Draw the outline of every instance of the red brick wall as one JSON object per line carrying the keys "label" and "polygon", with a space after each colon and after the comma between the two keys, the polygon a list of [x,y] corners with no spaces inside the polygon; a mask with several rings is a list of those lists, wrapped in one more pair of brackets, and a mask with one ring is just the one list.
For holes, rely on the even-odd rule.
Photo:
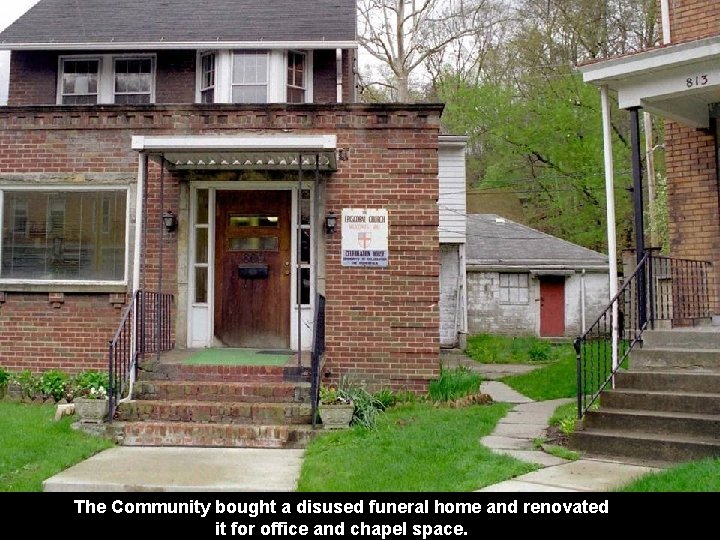
{"label": "red brick wall", "polygon": [[156,103],[163,104],[174,103],[178,104],[185,103],[194,103],[196,96],[196,51],[186,51],[158,51],[157,57]]}
{"label": "red brick wall", "polygon": [[319,50],[314,52],[313,59],[313,99],[315,103],[333,103],[337,102],[337,73],[336,50]]}
{"label": "red brick wall", "polygon": [[677,257],[701,260],[709,260],[714,262],[711,280],[713,313],[717,313],[720,306],[720,292],[717,286],[720,275],[720,267],[717,263],[720,259],[720,209],[718,205],[718,181],[716,159],[715,140],[711,134],[672,122],[666,122],[666,161],[668,180],[669,231],[671,244],[671,254]]}
{"label": "red brick wall", "polygon": [[47,105],[56,103],[58,57],[57,53],[26,51],[12,51],[10,65],[10,80],[8,100],[8,105]]}
{"label": "red brick wall", "polygon": [[[339,169],[326,183],[327,208],[339,213],[343,207],[387,208],[390,221],[390,266],[384,269],[343,268],[340,259],[340,233],[327,239],[326,287],[327,307],[327,367],[335,377],[348,372],[376,387],[426,389],[427,380],[437,375],[439,364],[439,276],[437,148],[440,107],[429,105],[334,105],[272,105],[259,109],[248,106],[157,106],[118,108],[65,107],[0,109],[0,173],[51,173],[77,180],[77,174],[119,173],[133,182],[136,175],[137,156],[130,148],[130,135],[238,134],[247,129],[254,133],[337,133],[339,147],[349,149],[349,160],[339,162]],[[0,310],[0,323],[13,320],[17,331],[11,337],[0,331],[0,364],[14,368],[39,366],[39,361],[58,367],[94,366],[105,353],[106,344],[119,321],[119,312],[109,305],[109,294],[85,295],[67,293],[60,309],[47,308],[48,293],[8,294]],[[178,212],[179,184],[177,176],[165,173],[165,206],[159,204],[159,167],[152,163],[147,201],[151,225],[145,250],[149,289],[157,280],[157,221],[160,213],[169,209]],[[175,235],[164,242],[164,291],[177,293],[177,239]],[[31,356],[24,343],[42,334],[43,350]],[[77,329],[72,340],[64,336],[70,328]],[[49,356],[54,348],[69,354]]]}
{"label": "red brick wall", "polygon": [[107,370],[107,344],[119,323],[121,310],[111,305],[109,295],[77,294],[64,294],[64,302],[53,305],[49,294],[5,293],[5,301],[0,304],[0,366],[12,371],[29,369],[35,373],[61,368],[69,372],[77,372],[89,369]]}
{"label": "red brick wall", "polygon": [[716,0],[670,0],[670,30],[672,43],[680,43],[720,35],[720,3]]}

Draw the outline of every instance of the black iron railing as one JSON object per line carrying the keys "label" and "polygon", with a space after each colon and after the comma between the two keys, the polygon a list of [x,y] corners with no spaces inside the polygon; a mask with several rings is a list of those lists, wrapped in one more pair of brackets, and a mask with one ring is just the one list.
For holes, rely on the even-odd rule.
{"label": "black iron railing", "polygon": [[[601,393],[612,381],[618,369],[627,367],[629,354],[637,344],[642,342],[642,334],[649,327],[654,327],[656,322],[664,320],[679,324],[710,316],[708,278],[710,263],[655,255],[647,251],[631,276],[626,279],[614,298],[584,334],[574,340],[577,366],[577,407],[579,419],[595,403]],[[617,326],[616,342],[613,342],[613,324]]]}
{"label": "black iron railing", "polygon": [[108,348],[108,369],[109,379],[108,396],[109,402],[108,421],[112,422],[119,401],[128,397],[131,390],[131,382],[137,374],[138,362],[146,353],[167,351],[174,347],[171,328],[173,295],[138,290],[134,295],[131,302],[123,311],[120,324]]}
{"label": "black iron railing", "polygon": [[311,389],[310,393],[311,399],[311,407],[312,427],[316,427],[321,374],[321,360],[325,350],[325,297],[319,294],[317,298],[314,327],[313,346],[311,354]]}

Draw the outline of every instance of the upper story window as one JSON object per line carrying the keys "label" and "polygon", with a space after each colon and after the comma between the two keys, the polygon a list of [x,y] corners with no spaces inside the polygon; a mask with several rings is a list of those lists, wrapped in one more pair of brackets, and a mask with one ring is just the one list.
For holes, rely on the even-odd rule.
{"label": "upper story window", "polygon": [[155,71],[155,59],[153,55],[132,56],[107,54],[92,58],[74,57],[60,57],[59,68],[58,103],[68,105],[107,104],[148,104],[154,102]]}
{"label": "upper story window", "polygon": [[206,53],[201,55],[200,68],[200,103],[213,103],[215,100],[215,95],[216,73],[215,74],[216,57],[215,53]]}
{"label": "upper story window", "polygon": [[198,103],[298,103],[313,102],[313,76],[312,53],[304,51],[267,50],[218,50],[199,52],[197,59],[196,70],[197,76],[196,99]]}
{"label": "upper story window", "polygon": [[119,104],[147,104],[151,103],[152,97],[152,85],[153,79],[152,60],[149,58],[134,58],[130,59],[120,58],[114,60],[114,80],[115,84],[114,97],[115,95],[114,103]]}
{"label": "upper story window", "polygon": [[288,55],[287,86],[287,99],[288,103],[305,103],[305,74],[306,54],[290,51],[289,50]]}
{"label": "upper story window", "polygon": [[63,60],[61,66],[62,66],[61,89],[61,104],[94,104],[98,102],[98,82],[100,70],[100,59],[88,59],[86,60]]}
{"label": "upper story window", "polygon": [[268,99],[268,65],[268,51],[235,51],[233,55],[232,72],[232,103],[266,103]]}

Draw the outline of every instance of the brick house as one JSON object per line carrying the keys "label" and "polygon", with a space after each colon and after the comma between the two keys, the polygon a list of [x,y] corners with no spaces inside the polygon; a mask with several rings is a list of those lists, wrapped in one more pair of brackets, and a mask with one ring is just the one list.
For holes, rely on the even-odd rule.
{"label": "brick house", "polygon": [[[311,350],[320,294],[325,298],[326,369],[334,375],[355,373],[371,386],[420,390],[438,373],[441,305],[462,297],[464,286],[456,264],[443,301],[440,296],[441,240],[444,257],[460,259],[464,249],[464,221],[441,216],[438,207],[454,210],[465,202],[454,185],[442,196],[439,170],[464,189],[464,139],[439,135],[442,104],[357,104],[354,73],[357,46],[355,0],[267,1],[231,0],[154,2],[42,0],[0,35],[0,48],[12,51],[8,105],[0,109],[0,365],[10,369],[105,369],[111,337],[139,291],[167,294],[168,305],[151,300],[149,326],[140,331],[154,343],[162,334],[163,348],[188,349],[215,347]],[[453,343],[464,329],[454,316],[446,340]]]}

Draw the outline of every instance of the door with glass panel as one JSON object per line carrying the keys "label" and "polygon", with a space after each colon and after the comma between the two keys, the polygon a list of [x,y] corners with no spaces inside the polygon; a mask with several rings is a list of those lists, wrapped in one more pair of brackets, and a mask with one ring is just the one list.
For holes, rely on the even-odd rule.
{"label": "door with glass panel", "polygon": [[218,190],[216,196],[214,328],[216,338],[228,347],[238,347],[284,349],[289,348],[290,314],[289,307],[291,276],[291,191],[224,191]]}

